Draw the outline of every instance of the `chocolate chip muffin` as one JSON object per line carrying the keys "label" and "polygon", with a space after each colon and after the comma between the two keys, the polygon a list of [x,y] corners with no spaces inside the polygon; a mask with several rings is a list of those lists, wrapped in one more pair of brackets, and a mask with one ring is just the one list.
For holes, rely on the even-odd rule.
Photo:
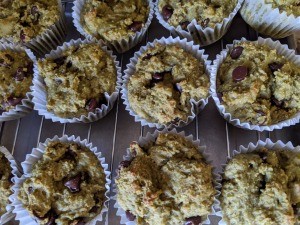
{"label": "chocolate chip muffin", "polygon": [[297,17],[300,16],[300,1],[298,0],[265,0],[265,3],[268,4],[272,4],[273,9],[274,8],[278,8],[280,12],[281,12],[285,11],[288,15],[294,14],[293,15]]}
{"label": "chocolate chip muffin", "polygon": [[150,10],[149,5],[147,0],[106,0],[102,1],[96,0],[87,0],[85,4],[81,13],[81,23],[85,31],[89,34],[97,38],[101,38],[109,42],[117,41],[121,41],[123,39],[127,39],[134,34],[142,29],[147,21]]}
{"label": "chocolate chip muffin", "polygon": [[297,215],[299,215],[300,203],[300,153],[297,153],[285,150],[279,150],[271,151],[264,148],[257,150],[257,151],[245,154],[241,154],[237,155],[231,159],[225,168],[221,198],[221,203],[223,214],[223,218],[227,224],[236,224],[251,225],[255,224],[264,225],[276,224],[285,225],[291,225],[298,224],[300,221]]}
{"label": "chocolate chip muffin", "polygon": [[199,101],[208,97],[209,79],[205,72],[205,68],[202,62],[200,61],[191,54],[183,49],[178,45],[173,44],[169,45],[164,45],[156,43],[154,47],[150,47],[139,57],[136,65],[134,74],[130,76],[127,84],[128,94],[128,99],[130,106],[135,113],[149,122],[164,124],[181,120],[186,121],[191,114],[192,105],[190,101],[192,99]]}
{"label": "chocolate chip muffin", "polygon": [[49,27],[57,22],[60,18],[60,7],[57,0],[5,0],[0,2],[0,21],[1,25],[0,30],[0,38],[6,38],[13,37],[15,42],[28,42],[39,35],[45,32]]}
{"label": "chocolate chip muffin", "polygon": [[159,134],[155,142],[143,147],[134,142],[130,147],[131,154],[135,157],[130,161],[124,161],[119,164],[119,174],[116,180],[117,190],[117,200],[120,206],[125,210],[128,220],[135,220],[137,224],[162,225],[201,224],[208,214],[210,213],[216,191],[213,186],[212,179],[212,170],[211,166],[207,164],[202,156],[192,142],[177,134]]}
{"label": "chocolate chip muffin", "polygon": [[1,113],[8,111],[15,108],[17,104],[22,104],[21,100],[26,97],[26,93],[30,91],[30,86],[32,85],[33,73],[33,63],[27,55],[25,51],[20,52],[9,49],[4,50],[0,50],[0,76],[1,80],[0,87],[0,104],[1,102],[0,109]]}
{"label": "chocolate chip muffin", "polygon": [[64,51],[59,58],[53,59],[49,57],[43,60],[38,60],[38,68],[40,76],[43,77],[46,85],[47,97],[47,110],[62,118],[70,118],[79,117],[82,115],[86,115],[90,112],[95,112],[100,108],[102,104],[108,104],[105,97],[105,93],[112,94],[115,90],[117,78],[117,74],[115,64],[113,58],[96,43],[89,43],[87,44],[81,44],[78,46],[70,46]]}
{"label": "chocolate chip muffin", "polygon": [[241,122],[245,122],[256,125],[271,125],[292,118],[300,109],[300,67],[287,60],[284,56],[280,55],[274,50],[265,45],[256,44],[251,42],[243,42],[235,45],[219,68],[217,80],[217,90],[221,104],[225,106],[226,112],[230,113],[235,118],[240,119]]}
{"label": "chocolate chip muffin", "polygon": [[68,225],[73,224],[84,224],[100,213],[104,205],[106,188],[105,187],[105,177],[104,170],[95,154],[87,148],[74,143],[51,142],[47,144],[44,154],[41,159],[34,164],[30,176],[24,181],[19,190],[18,197],[25,209],[29,212],[31,216],[35,218],[39,224],[47,225],[52,224]]}
{"label": "chocolate chip muffin", "polygon": [[3,153],[0,152],[0,217],[4,214],[6,213],[6,207],[9,202],[8,197],[12,194],[11,187],[13,185],[11,181],[12,175],[12,170],[10,164],[8,160]]}
{"label": "chocolate chip muffin", "polygon": [[158,8],[164,20],[168,22],[172,26],[176,27],[180,25],[182,29],[186,30],[189,23],[194,19],[196,20],[199,25],[203,28],[209,27],[214,28],[217,23],[222,23],[223,19],[229,16],[229,15],[234,9],[237,4],[238,0],[159,0]]}

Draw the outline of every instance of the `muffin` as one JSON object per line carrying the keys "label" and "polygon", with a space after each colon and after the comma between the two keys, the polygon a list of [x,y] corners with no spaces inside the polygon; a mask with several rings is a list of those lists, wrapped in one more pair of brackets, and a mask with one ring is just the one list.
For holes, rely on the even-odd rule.
{"label": "muffin", "polygon": [[8,48],[2,48],[0,51],[0,77],[1,75],[0,92],[1,92],[0,99],[1,104],[0,107],[0,113],[7,112],[12,109],[15,109],[17,105],[22,104],[22,99],[27,98],[27,93],[30,92],[30,86],[32,85],[33,73],[33,62],[26,53],[24,49],[22,51],[18,51]]}
{"label": "muffin", "polygon": [[133,157],[130,161],[122,161],[119,166],[118,175],[116,179],[117,193],[117,202],[126,212],[127,219],[131,221],[135,220],[137,224],[149,225],[194,224],[201,224],[210,212],[216,192],[213,186],[212,167],[206,163],[204,158],[197,148],[192,142],[177,134],[168,133],[164,134],[160,133],[155,141],[148,144],[142,147],[134,142],[130,145],[130,152]]}
{"label": "muffin", "polygon": [[103,39],[106,44],[115,48],[119,53],[124,52],[131,48],[139,42],[141,41],[152,19],[153,7],[152,1],[144,0],[103,1],[93,0],[77,0],[74,4],[74,9],[73,17],[75,26],[82,35],[94,37],[98,39]]}
{"label": "muffin", "polygon": [[186,0],[182,1],[176,0],[159,0],[158,5],[159,10],[164,20],[168,22],[170,25],[175,27],[180,26],[183,30],[187,30],[187,27],[190,22],[195,19],[198,24],[204,29],[208,27],[214,28],[217,23],[222,23],[223,19],[228,17],[229,15],[234,9],[238,1],[239,0],[214,0],[210,1],[206,0]]}
{"label": "muffin", "polygon": [[274,38],[283,38],[291,35],[295,32],[300,30],[300,5],[298,0],[258,0],[254,1],[250,0],[246,0],[241,9],[241,15],[246,22],[256,30],[260,33],[266,35],[270,36]]}
{"label": "muffin", "polygon": [[0,218],[7,212],[6,207],[8,205],[9,201],[8,199],[9,197],[12,193],[11,189],[12,185],[13,185],[11,180],[12,176],[12,170],[10,164],[10,163],[3,153],[0,150]]}
{"label": "muffin", "polygon": [[[24,182],[21,183],[16,196],[23,206],[29,213],[31,217],[35,218],[38,224],[58,224],[62,225],[77,224],[84,224],[91,220],[100,213],[104,205],[106,198],[105,175],[104,170],[96,155],[88,148],[74,142],[50,141],[45,147],[45,151],[36,162],[29,171],[30,173],[26,174]],[[17,215],[23,215],[18,217],[23,222],[25,213],[20,213],[20,206],[16,206],[16,211]]]}
{"label": "muffin", "polygon": [[127,90],[128,100],[131,109],[140,117],[150,123],[167,124],[178,124],[179,121],[187,121],[189,116],[194,113],[194,103],[199,101],[208,97],[209,79],[205,71],[206,67],[205,62],[200,61],[198,55],[195,57],[191,51],[186,51],[179,43],[175,44],[164,44],[157,42],[153,46],[149,46],[145,51],[141,53],[137,60],[133,74],[125,81]]}
{"label": "muffin", "polygon": [[248,123],[252,125],[267,126],[273,125],[290,119],[296,115],[300,110],[300,92],[299,88],[300,82],[300,66],[291,61],[287,58],[279,53],[274,49],[265,44],[258,44],[254,42],[241,42],[235,44],[219,67],[217,78],[217,93],[220,102],[225,108],[226,113],[230,113],[234,119],[238,119],[243,123]]}
{"label": "muffin", "polygon": [[266,148],[262,147],[253,152],[239,154],[233,157],[228,163],[225,168],[222,187],[221,200],[221,204],[223,215],[223,220],[228,224],[237,224],[250,225],[254,224],[267,225],[273,224],[290,225],[298,224],[300,222],[298,217],[300,204],[300,196],[299,192],[300,184],[300,153],[279,149],[271,151]]}
{"label": "muffin", "polygon": [[97,43],[84,43],[78,40],[76,44],[66,45],[61,52],[57,54],[52,54],[56,57],[49,56],[43,60],[39,60],[37,65],[39,74],[44,80],[46,88],[47,102],[47,110],[60,118],[77,118],[83,115],[87,116],[90,112],[95,113],[99,112],[103,107],[107,107],[113,103],[108,101],[111,94],[115,92],[117,80],[117,71],[114,59],[112,56]]}

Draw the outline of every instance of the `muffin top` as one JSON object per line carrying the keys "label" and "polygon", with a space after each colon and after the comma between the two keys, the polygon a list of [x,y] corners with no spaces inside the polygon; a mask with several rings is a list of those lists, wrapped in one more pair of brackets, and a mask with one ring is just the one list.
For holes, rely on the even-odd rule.
{"label": "muffin top", "polygon": [[0,108],[0,112],[2,113],[11,109],[15,108],[17,104],[21,104],[21,100],[26,97],[26,93],[30,91],[30,86],[32,85],[33,71],[33,63],[27,55],[25,51],[20,52],[11,50],[10,48],[5,50],[0,50],[0,80],[1,78],[0,87],[0,104],[1,102]]}
{"label": "muffin top", "polygon": [[224,220],[229,224],[236,224],[251,225],[255,224],[266,225],[293,225],[300,222],[296,215],[299,213],[300,205],[300,154],[285,150],[281,150],[269,151],[265,148],[261,148],[255,152],[251,153],[237,155],[230,160],[225,169],[224,179],[222,187],[221,202]]}
{"label": "muffin top", "polygon": [[191,113],[191,106],[190,99],[198,100],[208,98],[209,78],[205,73],[205,69],[203,63],[195,58],[192,54],[187,52],[179,46],[175,45],[164,45],[156,43],[154,47],[149,48],[139,57],[134,74],[130,77],[127,85],[128,91],[128,99],[131,107],[137,114],[145,119],[149,122],[157,122],[163,124],[180,120],[186,120]]}
{"label": "muffin top", "polygon": [[241,122],[246,122],[257,125],[271,125],[290,118],[294,116],[300,109],[300,67],[289,61],[283,56],[279,55],[275,49],[271,49],[265,45],[259,45],[251,42],[237,43],[219,68],[217,84],[217,90],[221,104],[225,106],[226,111],[230,113],[233,117],[241,120]]}
{"label": "muffin top", "polygon": [[9,202],[8,198],[12,193],[12,191],[10,189],[12,185],[11,179],[12,177],[12,172],[10,164],[8,160],[2,152],[0,152],[0,218],[5,212],[6,214],[6,207]]}
{"label": "muffin top", "polygon": [[35,217],[39,224],[47,225],[52,224],[68,225],[73,224],[83,224],[91,219],[101,212],[105,199],[105,174],[100,162],[93,152],[86,148],[74,143],[50,142],[46,147],[45,152],[40,160],[34,164],[30,176],[25,180],[21,186],[18,194],[18,198],[22,203],[24,208],[28,210],[31,216]]}
{"label": "muffin top", "polygon": [[278,8],[280,12],[286,11],[288,15],[292,14],[297,17],[298,16],[300,16],[300,1],[298,0],[265,0],[266,3],[271,4],[272,4],[273,8]]}
{"label": "muffin top", "polygon": [[60,8],[57,0],[4,0],[0,2],[0,21],[1,25],[0,30],[0,38],[6,38],[13,37],[15,42],[28,42],[39,35],[43,33],[52,25],[59,20],[60,16]]}
{"label": "muffin top", "polygon": [[196,20],[199,25],[203,28],[209,27],[214,28],[217,23],[221,23],[224,19],[228,17],[231,12],[233,12],[238,0],[159,0],[158,7],[161,14],[164,20],[166,21],[172,26],[176,27],[180,25],[182,29],[186,30],[189,23],[194,19]]}
{"label": "muffin top", "polygon": [[115,41],[119,41],[123,39],[127,39],[131,36],[140,31],[147,21],[150,10],[149,5],[147,0],[106,0],[102,1],[96,0],[87,0],[82,11],[81,18],[81,22],[85,31],[91,35],[97,38],[102,38],[109,42]]}
{"label": "muffin top", "polygon": [[52,112],[56,115],[63,118],[69,118],[78,117],[81,115],[86,115],[90,112],[93,112],[103,104],[108,104],[104,94],[106,93],[110,94],[115,91],[117,78],[117,74],[114,61],[111,56],[96,43],[91,43],[89,44],[81,44],[78,46],[72,46],[65,50],[59,58],[54,59],[48,58],[38,61],[38,67],[40,75],[43,77],[46,85],[47,95],[47,110]]}
{"label": "muffin top", "polygon": [[135,220],[138,225],[146,224],[153,225],[196,224],[200,224],[203,219],[206,219],[206,215],[210,213],[215,193],[212,181],[212,167],[206,163],[203,157],[192,143],[184,138],[176,134],[159,134],[155,142],[143,147],[134,142],[130,147],[131,154],[135,157],[130,161],[124,161],[119,164],[119,175],[116,181],[118,193],[117,200],[120,205],[126,212],[128,220]]}

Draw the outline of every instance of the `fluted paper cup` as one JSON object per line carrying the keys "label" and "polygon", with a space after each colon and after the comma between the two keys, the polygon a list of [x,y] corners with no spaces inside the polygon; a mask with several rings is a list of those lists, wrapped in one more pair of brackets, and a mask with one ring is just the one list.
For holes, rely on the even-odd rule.
{"label": "fluted paper cup", "polygon": [[34,104],[34,109],[38,111],[39,115],[43,115],[46,119],[50,119],[54,122],[67,123],[77,123],[81,122],[86,123],[93,122],[102,118],[112,109],[115,102],[118,96],[120,85],[121,87],[121,76],[122,78],[121,69],[119,63],[116,58],[117,57],[113,55],[112,51],[108,50],[106,46],[100,41],[93,39],[86,39],[84,40],[79,39],[75,40],[72,40],[63,44],[63,45],[58,47],[57,49],[50,52],[50,54],[46,55],[46,58],[56,58],[60,57],[63,52],[72,46],[79,46],[80,44],[97,43],[113,60],[115,65],[117,78],[116,83],[116,87],[114,92],[110,94],[104,93],[107,104],[102,104],[101,107],[96,109],[95,112],[90,112],[86,115],[82,115],[76,118],[62,118],[47,110],[47,92],[45,84],[42,77],[40,77],[36,62],[34,66],[34,70],[35,76],[33,82],[34,85],[32,89],[33,99]]}
{"label": "fluted paper cup", "polygon": [[[241,122],[238,118],[234,118],[231,114],[226,111],[225,107],[221,104],[217,94],[217,88],[216,84],[218,71],[221,65],[224,61],[233,48],[235,43],[248,42],[244,37],[243,39],[234,41],[234,44],[230,44],[226,46],[226,49],[221,52],[216,58],[212,67],[211,68],[211,94],[214,100],[218,110],[225,120],[226,120],[233,125],[244,129],[262,131],[272,131],[275,129],[281,129],[289,126],[294,125],[300,121],[300,112],[299,112],[291,118],[272,125],[255,125],[245,122]],[[276,49],[278,54],[282,55],[288,60],[294,63],[300,67],[300,56],[296,55],[294,50],[289,49],[287,45],[283,45],[278,41],[274,41],[269,38],[265,39],[259,37],[258,40],[253,42],[254,43],[262,45],[267,45],[272,49]]]}
{"label": "fluted paper cup", "polygon": [[89,149],[93,152],[100,162],[105,174],[106,179],[105,188],[106,186],[105,199],[104,203],[100,214],[99,214],[90,221],[85,224],[88,225],[96,225],[97,221],[102,221],[108,211],[108,207],[110,187],[111,180],[110,179],[110,173],[108,169],[108,164],[105,163],[105,159],[102,155],[97,149],[97,147],[93,147],[91,143],[88,143],[87,139],[82,140],[78,137],[65,135],[61,137],[56,136],[50,140],[49,138],[43,143],[39,143],[38,147],[33,149],[31,154],[27,154],[25,161],[21,163],[24,173],[20,179],[16,179],[15,183],[13,187],[13,191],[14,193],[9,197],[12,202],[12,206],[14,207],[13,211],[16,215],[16,220],[20,221],[20,225],[38,225],[35,219],[31,217],[27,210],[23,206],[23,205],[18,199],[18,194],[21,187],[24,181],[31,176],[32,169],[34,164],[38,162],[42,157],[45,151],[45,149],[49,142],[57,141],[65,143],[75,143]]}

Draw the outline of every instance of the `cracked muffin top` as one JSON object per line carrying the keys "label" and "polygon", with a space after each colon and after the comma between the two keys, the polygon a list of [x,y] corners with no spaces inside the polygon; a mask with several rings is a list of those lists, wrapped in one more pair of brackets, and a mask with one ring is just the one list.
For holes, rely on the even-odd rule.
{"label": "cracked muffin top", "polygon": [[164,45],[156,43],[154,47],[150,47],[139,57],[134,74],[130,77],[127,85],[128,93],[128,98],[130,106],[135,113],[149,122],[164,124],[181,120],[185,121],[191,113],[192,104],[189,100],[193,99],[197,101],[208,97],[209,83],[209,79],[205,72],[205,68],[202,62],[195,58],[192,54],[187,52],[178,45]]}
{"label": "cracked muffin top", "polygon": [[254,152],[243,154],[239,154],[232,158],[225,167],[225,171],[223,179],[221,198],[221,203],[223,214],[223,218],[227,224],[238,225],[238,224],[249,225],[257,224],[262,225],[291,225],[298,224],[300,221],[298,217],[300,210],[300,153],[284,150],[269,150],[264,147]]}
{"label": "cracked muffin top", "polygon": [[236,44],[219,68],[217,79],[217,90],[221,104],[225,105],[225,110],[230,113],[233,117],[241,120],[241,122],[246,122],[257,125],[271,125],[292,118],[300,109],[300,67],[289,61],[283,56],[278,54],[276,50],[265,45],[261,45],[250,42],[246,42]]}
{"label": "cracked muffin top", "polygon": [[94,153],[89,149],[74,143],[50,142],[46,147],[43,157],[34,164],[30,176],[25,180],[21,186],[18,194],[18,198],[22,203],[24,208],[29,212],[32,217],[36,218],[39,224],[43,225],[58,224],[56,225],[84,224],[89,221],[101,212],[106,198],[105,175],[104,170],[100,162]]}
{"label": "cracked muffin top", "polygon": [[10,164],[10,163],[3,153],[1,151],[0,153],[0,217],[4,214],[6,213],[6,207],[9,202],[8,198],[12,193],[11,189],[12,185],[13,185],[11,181],[12,175],[12,170]]}
{"label": "cracked muffin top", "polygon": [[216,192],[213,186],[212,167],[206,163],[196,146],[191,142],[177,134],[159,134],[155,142],[142,147],[135,142],[131,144],[130,151],[134,158],[130,161],[122,161],[119,166],[119,174],[116,179],[117,191],[117,200],[121,207],[125,210],[128,220],[135,220],[138,225],[175,225],[193,224],[197,225],[202,223],[210,212],[214,200],[214,196]]}
{"label": "cracked muffin top", "polygon": [[238,0],[159,0],[158,8],[164,20],[168,22],[172,26],[176,27],[180,25],[182,29],[186,30],[189,23],[194,19],[196,20],[199,25],[203,28],[209,27],[214,28],[217,23],[221,23],[224,19],[228,17],[231,12],[233,11],[237,4]]}
{"label": "cracked muffin top", "polygon": [[149,5],[147,0],[106,0],[102,1],[96,0],[86,0],[85,4],[81,13],[81,22],[85,31],[91,35],[97,38],[102,38],[108,42],[117,41],[128,38],[133,35],[144,27],[147,21],[150,10]]}
{"label": "cracked muffin top", "polygon": [[278,8],[280,12],[284,12],[283,11],[287,12],[288,15],[292,14],[297,17],[298,16],[300,16],[300,1],[298,0],[265,0],[265,3],[270,4],[272,4],[273,8]]}
{"label": "cracked muffin top", "polygon": [[28,42],[39,35],[45,32],[50,26],[54,24],[59,20],[60,16],[60,8],[57,0],[4,0],[0,2],[0,37],[5,38],[13,37],[15,42]]}
{"label": "cracked muffin top", "polygon": [[30,86],[32,85],[33,73],[33,63],[27,55],[25,51],[20,52],[9,49],[4,50],[0,50],[0,77],[1,81],[0,86],[0,113],[8,111],[15,108],[17,104],[22,104],[21,100],[26,97],[26,93],[30,91]]}
{"label": "cracked muffin top", "polygon": [[105,93],[112,94],[115,90],[117,79],[117,72],[113,58],[96,43],[91,43],[87,44],[81,44],[78,46],[72,46],[66,49],[59,58],[54,59],[48,58],[38,61],[38,69],[40,74],[44,79],[46,85],[47,95],[47,110],[62,118],[68,118],[79,117],[82,115],[86,115],[90,112],[94,112],[100,108],[102,104],[107,105],[108,103],[105,97]]}

